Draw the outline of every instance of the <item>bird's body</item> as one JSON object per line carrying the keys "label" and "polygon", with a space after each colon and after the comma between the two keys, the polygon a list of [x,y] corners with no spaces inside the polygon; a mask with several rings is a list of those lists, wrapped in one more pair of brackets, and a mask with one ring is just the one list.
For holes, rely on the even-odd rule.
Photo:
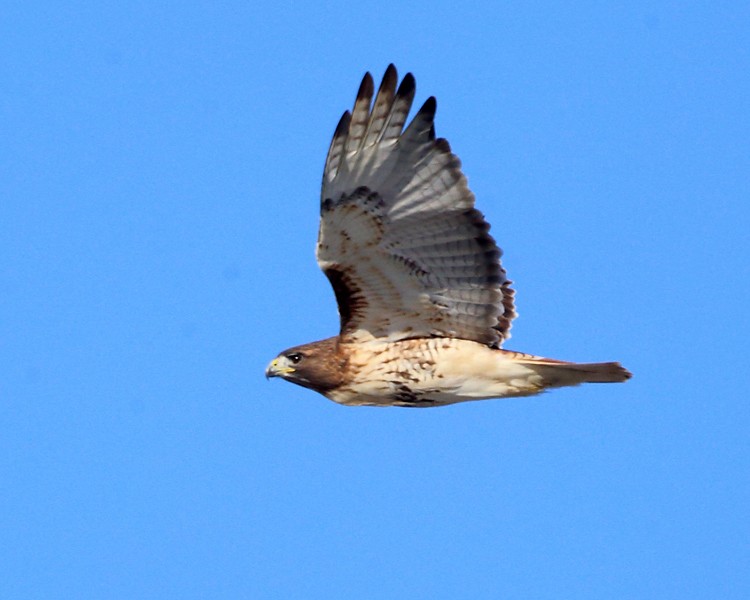
{"label": "bird's body", "polygon": [[481,213],[474,208],[474,197],[447,140],[434,138],[435,99],[429,97],[408,126],[404,128],[414,95],[414,78],[408,73],[396,91],[396,69],[390,65],[373,103],[374,87],[369,73],[362,81],[352,113],[344,113],[330,147],[324,171],[317,259],[334,290],[341,320],[340,335],[283,351],[268,367],[266,376],[278,376],[321,393],[339,404],[379,406],[437,406],[471,400],[532,395],[548,388],[591,382],[623,382],[631,375],[617,363],[569,363],[501,349],[516,315],[512,288],[499,261],[501,254]]}
{"label": "bird's body", "polygon": [[[316,363],[331,365],[330,372],[336,375],[336,381],[326,382],[321,376],[295,381],[301,385],[315,389],[336,403],[352,406],[392,406],[423,407],[438,406],[473,400],[534,395],[547,388],[574,385],[585,382],[625,381],[629,374],[616,363],[579,364],[560,361],[494,348],[468,340],[445,338],[419,338],[388,342],[380,340],[352,344],[340,343],[337,337],[316,342],[289,349],[288,354],[300,354]],[[287,361],[280,364],[277,359],[276,368],[291,368]],[[304,377],[305,367],[299,370]]]}

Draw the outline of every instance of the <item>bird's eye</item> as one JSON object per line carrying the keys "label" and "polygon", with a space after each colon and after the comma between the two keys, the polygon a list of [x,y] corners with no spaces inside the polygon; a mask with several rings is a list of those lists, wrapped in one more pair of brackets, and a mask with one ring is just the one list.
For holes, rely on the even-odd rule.
{"label": "bird's eye", "polygon": [[294,364],[298,364],[301,360],[302,359],[302,355],[298,353],[293,353],[288,355],[287,354],[287,359]]}

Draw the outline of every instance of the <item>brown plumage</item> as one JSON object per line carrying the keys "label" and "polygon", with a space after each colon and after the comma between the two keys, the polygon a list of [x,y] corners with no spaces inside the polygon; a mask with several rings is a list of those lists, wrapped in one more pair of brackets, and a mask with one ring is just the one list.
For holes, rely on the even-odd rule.
{"label": "brown plumage", "polygon": [[430,97],[404,129],[415,91],[414,78],[408,73],[399,86],[395,66],[389,65],[376,96],[371,75],[366,74],[359,89],[352,113],[345,112],[338,124],[328,152],[323,178],[317,260],[334,289],[341,321],[339,336],[285,350],[267,367],[266,376],[278,376],[314,390],[343,405],[434,406],[469,400],[530,395],[548,388],[591,382],[621,382],[631,375],[617,363],[570,363],[499,349],[508,337],[515,313],[513,289],[500,262],[501,252],[489,232],[489,225],[476,207],[459,162],[446,140],[434,138],[435,99]]}

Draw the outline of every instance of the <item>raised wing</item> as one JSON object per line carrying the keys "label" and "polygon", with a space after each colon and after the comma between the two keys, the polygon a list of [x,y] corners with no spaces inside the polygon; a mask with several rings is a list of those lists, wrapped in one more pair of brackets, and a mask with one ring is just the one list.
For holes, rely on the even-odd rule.
{"label": "raised wing", "polygon": [[341,336],[350,341],[383,338],[390,340],[436,336],[468,339],[498,347],[508,337],[511,321],[515,316],[512,288],[499,261],[501,254],[481,213],[474,208],[474,198],[461,171],[460,162],[445,139],[435,139],[434,126],[436,100],[429,97],[405,130],[404,126],[415,94],[415,79],[407,73],[396,92],[397,74],[394,65],[388,67],[371,109],[374,87],[370,73],[365,74],[352,113],[345,112],[338,124],[327,157],[323,178],[317,260],[335,290],[341,321]]}

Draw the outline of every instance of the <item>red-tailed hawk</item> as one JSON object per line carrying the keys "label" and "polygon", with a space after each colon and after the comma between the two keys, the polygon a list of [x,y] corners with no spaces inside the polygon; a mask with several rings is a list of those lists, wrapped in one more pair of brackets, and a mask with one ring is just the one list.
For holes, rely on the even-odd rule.
{"label": "red-tailed hawk", "polygon": [[335,131],[324,167],[317,261],[334,288],[341,321],[339,336],[287,349],[272,360],[265,373],[317,391],[341,405],[429,407],[471,400],[531,395],[549,388],[592,382],[623,382],[632,375],[617,362],[576,364],[501,349],[515,316],[513,291],[499,260],[501,255],[460,169],[461,165],[445,139],[434,137],[435,98],[429,97],[408,126],[404,127],[415,93],[415,79],[408,73],[396,89],[398,78],[394,65],[388,66],[373,104],[374,86],[370,73],[364,76],[351,113],[345,111]]}

